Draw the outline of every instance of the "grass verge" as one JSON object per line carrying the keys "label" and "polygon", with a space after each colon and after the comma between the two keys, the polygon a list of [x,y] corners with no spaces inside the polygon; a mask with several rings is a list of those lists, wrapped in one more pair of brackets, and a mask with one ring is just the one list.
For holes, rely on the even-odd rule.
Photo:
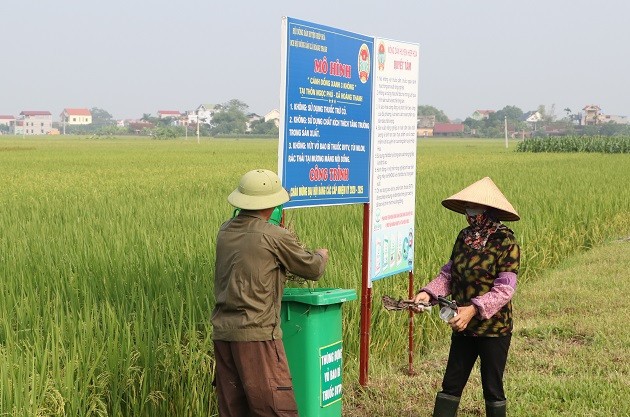
{"label": "grass verge", "polygon": [[[570,259],[538,279],[521,285],[515,298],[515,331],[505,377],[509,416],[515,417],[539,417],[564,416],[579,417],[630,416],[630,328],[627,323],[626,299],[630,289],[628,266],[630,262],[630,241],[626,237]],[[406,376],[405,353],[401,350],[401,369],[394,367],[371,369],[369,387],[360,387],[356,379],[348,382],[344,396],[344,416],[431,416],[435,393],[439,390],[448,351],[448,336],[441,344],[432,346],[426,354],[417,358],[415,364],[416,376]],[[479,372],[477,363],[464,392],[458,417],[485,415]]]}

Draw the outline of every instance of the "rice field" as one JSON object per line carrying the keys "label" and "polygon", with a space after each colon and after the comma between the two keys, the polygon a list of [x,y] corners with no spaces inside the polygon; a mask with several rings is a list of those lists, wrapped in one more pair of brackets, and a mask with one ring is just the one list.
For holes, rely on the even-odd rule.
{"label": "rice field", "polygon": [[[3,288],[0,294],[0,416],[186,416],[217,415],[211,382],[213,369],[210,317],[214,302],[212,291],[215,236],[219,226],[233,212],[226,200],[242,173],[255,168],[277,169],[277,140],[264,139],[180,140],[164,141],[130,138],[109,139],[0,137],[0,278]],[[568,257],[612,239],[630,236],[630,159],[627,154],[517,153],[515,142],[506,150],[502,140],[421,140],[418,144],[415,275],[417,286],[428,281],[448,258],[455,235],[465,224],[464,218],[441,207],[440,201],[486,175],[491,177],[520,213],[522,221],[509,224],[522,244],[521,281],[533,280]],[[344,206],[288,210],[286,220],[308,247],[328,247],[331,253],[330,266],[318,286],[360,289],[362,206]],[[380,295],[406,296],[407,275],[375,282],[372,321],[371,365],[406,363],[407,315],[390,313],[380,308]],[[359,333],[359,300],[344,304],[344,378],[358,379]],[[428,343],[448,333],[434,315],[417,317],[417,364]]]}

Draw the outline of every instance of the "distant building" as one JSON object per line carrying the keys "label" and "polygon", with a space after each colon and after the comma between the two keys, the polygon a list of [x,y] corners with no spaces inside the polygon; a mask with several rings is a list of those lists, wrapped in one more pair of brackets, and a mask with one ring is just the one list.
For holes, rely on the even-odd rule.
{"label": "distant building", "polygon": [[539,122],[540,122],[544,119],[539,111],[529,111],[524,114],[521,120],[527,123],[532,130],[536,131],[538,127]]}
{"label": "distant building", "polygon": [[214,114],[222,109],[222,105],[210,104],[202,104],[196,109],[194,115],[195,115],[194,120],[189,117],[187,121],[195,123],[197,122],[206,124],[210,125]]}
{"label": "distant building", "polygon": [[161,119],[170,118],[174,118],[179,119],[180,115],[182,114],[178,111],[170,110],[158,110],[158,118]]}
{"label": "distant building", "polygon": [[67,108],[61,113],[60,117],[62,124],[64,123],[68,125],[87,125],[92,123],[92,115],[89,109],[85,108]]}
{"label": "distant building", "polygon": [[278,110],[277,109],[273,109],[264,116],[264,121],[267,122],[271,120],[273,120],[277,128],[278,126],[279,128],[279,120],[280,114]]}
{"label": "distant building", "polygon": [[148,122],[140,120],[137,120],[133,121],[128,121],[128,125],[130,132],[131,132],[138,135],[147,131],[154,128],[155,127],[153,123]]}
{"label": "distant building", "polygon": [[483,120],[488,119],[491,114],[492,114],[496,112],[493,110],[476,110],[471,116],[472,119],[479,121]]}
{"label": "distant building", "polygon": [[584,113],[583,114],[582,125],[595,125],[600,123],[599,119],[601,114],[601,108],[596,105],[588,105],[583,108]]}
{"label": "distant building", "polygon": [[261,120],[262,118],[261,116],[255,113],[251,113],[247,115],[246,132],[251,132],[251,124],[254,122]]}
{"label": "distant building", "polygon": [[435,115],[428,116],[418,116],[417,121],[417,137],[426,137],[433,136],[433,129],[435,125]]}
{"label": "distant building", "polygon": [[14,126],[16,118],[14,116],[6,115],[0,115],[0,125],[5,126],[8,128],[12,129]]}
{"label": "distant building", "polygon": [[172,126],[186,126],[186,117],[180,111],[170,110],[158,110],[158,119],[167,119],[171,122],[169,124]]}
{"label": "distant building", "polygon": [[433,129],[433,136],[459,136],[463,135],[464,131],[464,124],[446,123],[436,123]]}
{"label": "distant building", "polygon": [[599,121],[599,123],[607,123],[626,124],[630,124],[630,119],[626,116],[612,115],[608,115],[600,114]]}
{"label": "distant building", "polygon": [[[21,129],[19,134],[32,135],[39,135],[48,134],[52,129],[52,114],[48,111],[23,111],[20,113]],[[16,124],[16,135],[18,129],[17,122]]]}
{"label": "distant building", "polygon": [[535,123],[539,122],[543,119],[541,114],[537,111],[531,111],[524,114],[522,119],[526,122],[531,123]]}
{"label": "distant building", "polygon": [[74,126],[83,125],[88,125],[92,124],[92,115],[89,109],[85,108],[65,108],[60,115],[61,125],[62,125],[63,133],[65,134],[66,125]]}
{"label": "distant building", "polygon": [[24,121],[22,120],[17,120],[14,122],[13,129],[13,133],[16,135],[23,135],[24,133]]}

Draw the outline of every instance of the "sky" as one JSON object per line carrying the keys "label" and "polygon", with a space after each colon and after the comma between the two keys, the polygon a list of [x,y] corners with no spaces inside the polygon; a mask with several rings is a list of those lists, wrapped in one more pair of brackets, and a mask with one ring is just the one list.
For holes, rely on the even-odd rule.
{"label": "sky", "polygon": [[531,111],[543,104],[548,112],[554,107],[556,117],[563,118],[565,107],[576,113],[589,104],[599,105],[605,114],[630,116],[630,0],[568,1],[531,0],[526,2],[503,0],[459,1],[451,0],[392,0],[373,2],[351,0],[317,1],[283,0],[261,1],[226,1],[190,0],[183,2],[159,0],[3,0],[0,9],[0,37],[3,45],[0,54],[0,115],[17,115],[24,110],[49,110],[56,121],[64,108],[103,108],[117,118],[140,118],[145,112],[156,116],[158,110],[193,110],[201,104],[220,104],[236,98],[249,105],[249,111],[262,115],[279,106],[281,25],[283,15],[365,35],[420,44],[419,105],[435,106],[452,119],[464,119],[478,109],[499,110],[508,105]]}

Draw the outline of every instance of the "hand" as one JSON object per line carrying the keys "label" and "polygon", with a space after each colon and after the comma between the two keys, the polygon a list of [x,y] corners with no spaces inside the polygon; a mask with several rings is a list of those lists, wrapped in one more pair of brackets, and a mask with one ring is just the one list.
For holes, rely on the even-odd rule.
{"label": "hand", "polygon": [[329,258],[328,249],[325,248],[315,249],[315,253],[316,253],[323,257],[324,263],[327,263]]}
{"label": "hand", "polygon": [[[430,295],[424,291],[420,291],[412,300],[414,304],[421,303],[430,303]],[[413,312],[421,312],[424,311],[416,307],[412,307]]]}
{"label": "hand", "polygon": [[450,319],[448,323],[454,331],[460,332],[466,329],[467,326],[470,321],[477,313],[476,307],[473,305],[469,305],[471,306],[458,307],[457,314],[456,316]]}

